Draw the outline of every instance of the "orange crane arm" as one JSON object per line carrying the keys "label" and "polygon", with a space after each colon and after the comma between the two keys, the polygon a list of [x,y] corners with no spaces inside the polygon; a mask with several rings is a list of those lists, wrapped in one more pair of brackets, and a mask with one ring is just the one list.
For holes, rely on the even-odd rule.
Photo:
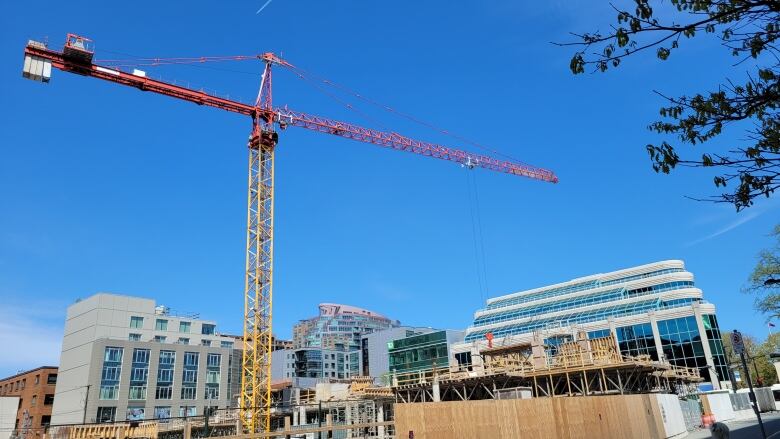
{"label": "orange crane arm", "polygon": [[[502,172],[548,182],[557,183],[558,179],[552,171],[509,160],[503,160],[488,156],[414,139],[395,133],[390,133],[363,127],[353,124],[295,111],[285,108],[265,108],[212,95],[205,92],[173,84],[147,77],[142,72],[130,73],[114,68],[97,65],[92,62],[92,52],[83,47],[72,47],[70,37],[63,52],[50,49],[38,42],[30,42],[25,49],[25,55],[32,60],[47,63],[60,70],[101,79],[176,98],[191,102],[261,119],[268,123],[276,123],[281,127],[294,126],[399,150],[450,161],[471,167],[479,167],[494,171]],[[287,63],[272,54],[263,54],[256,58],[280,64]]]}

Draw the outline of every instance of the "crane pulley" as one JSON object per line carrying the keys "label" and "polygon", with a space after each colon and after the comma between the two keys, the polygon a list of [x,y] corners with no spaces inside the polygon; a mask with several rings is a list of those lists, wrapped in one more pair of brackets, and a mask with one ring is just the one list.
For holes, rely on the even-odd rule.
{"label": "crane pulley", "polygon": [[[296,69],[291,64],[272,53],[247,56],[120,60],[106,61],[102,64],[93,63],[94,51],[88,38],[68,33],[63,51],[52,50],[43,43],[30,40],[25,48],[23,77],[49,83],[52,67],[63,71],[104,80],[206,106],[217,108],[251,117],[252,129],[248,144],[249,158],[247,226],[241,395],[239,403],[244,430],[249,433],[269,431],[271,415],[271,374],[272,324],[274,187],[274,151],[279,138],[276,128],[297,127],[398,150],[454,162],[470,168],[477,167],[557,184],[558,179],[552,171],[510,160],[506,160],[410,138],[394,132],[386,132],[296,111],[283,107],[274,107],[272,99],[272,66]],[[259,93],[253,105],[147,77],[144,71],[125,72],[120,67],[132,65],[157,65],[237,60],[258,59],[264,63]]]}

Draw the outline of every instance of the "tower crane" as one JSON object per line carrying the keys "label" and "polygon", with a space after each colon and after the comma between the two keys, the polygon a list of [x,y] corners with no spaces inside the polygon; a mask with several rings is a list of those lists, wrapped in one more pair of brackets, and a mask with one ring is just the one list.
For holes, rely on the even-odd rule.
{"label": "tower crane", "polygon": [[293,126],[393,149],[454,162],[472,168],[477,167],[557,184],[558,179],[553,172],[514,161],[499,159],[410,138],[394,132],[386,132],[296,111],[283,107],[274,107],[272,99],[272,67],[294,69],[293,65],[272,53],[240,57],[216,57],[157,59],[160,63],[179,63],[254,58],[264,63],[259,93],[254,104],[245,103],[148,77],[140,70],[124,71],[114,66],[93,63],[94,50],[91,39],[69,33],[62,51],[50,49],[46,44],[32,40],[25,46],[23,77],[42,82],[50,82],[52,67],[62,71],[99,79],[239,114],[250,118],[252,125],[248,143],[249,163],[248,170],[248,196],[241,391],[239,404],[242,426],[247,433],[269,431],[271,416],[271,384],[274,182],[274,151],[278,141],[277,126],[280,130]]}

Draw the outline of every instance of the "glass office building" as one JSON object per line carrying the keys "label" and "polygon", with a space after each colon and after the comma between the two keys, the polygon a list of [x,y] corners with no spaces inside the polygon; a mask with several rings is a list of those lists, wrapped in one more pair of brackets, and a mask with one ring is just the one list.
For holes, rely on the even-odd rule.
{"label": "glass office building", "polygon": [[714,305],[704,300],[702,291],[695,286],[693,273],[686,271],[683,261],[670,260],[607,273],[588,276],[549,286],[519,292],[487,300],[486,307],[475,312],[473,324],[466,330],[465,342],[457,347],[456,352],[467,351],[474,353],[470,346],[479,348],[487,345],[487,334],[492,334],[494,344],[511,344],[531,341],[534,332],[556,333],[555,340],[545,339],[545,345],[554,349],[556,342],[572,337],[578,331],[586,331],[591,339],[614,333],[622,354],[630,356],[644,356],[657,360],[664,360],[676,365],[699,368],[703,377],[717,388],[728,380],[728,372]]}
{"label": "glass office building", "polygon": [[435,369],[448,369],[450,364],[450,346],[463,340],[463,331],[442,330],[424,334],[414,335],[391,341],[387,343],[389,359],[389,372],[395,375],[401,375],[412,372]]}

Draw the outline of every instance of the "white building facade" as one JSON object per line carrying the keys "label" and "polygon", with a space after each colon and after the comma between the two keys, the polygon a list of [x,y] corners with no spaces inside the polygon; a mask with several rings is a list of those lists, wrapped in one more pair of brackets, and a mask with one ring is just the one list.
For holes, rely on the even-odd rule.
{"label": "white building facade", "polygon": [[223,408],[234,406],[234,396],[240,384],[240,350],[234,349],[235,338],[218,335],[215,321],[201,320],[194,315],[177,316],[150,299],[101,293],[68,306],[60,360],[60,369],[52,413],[52,425],[177,417],[202,415],[206,407]]}

